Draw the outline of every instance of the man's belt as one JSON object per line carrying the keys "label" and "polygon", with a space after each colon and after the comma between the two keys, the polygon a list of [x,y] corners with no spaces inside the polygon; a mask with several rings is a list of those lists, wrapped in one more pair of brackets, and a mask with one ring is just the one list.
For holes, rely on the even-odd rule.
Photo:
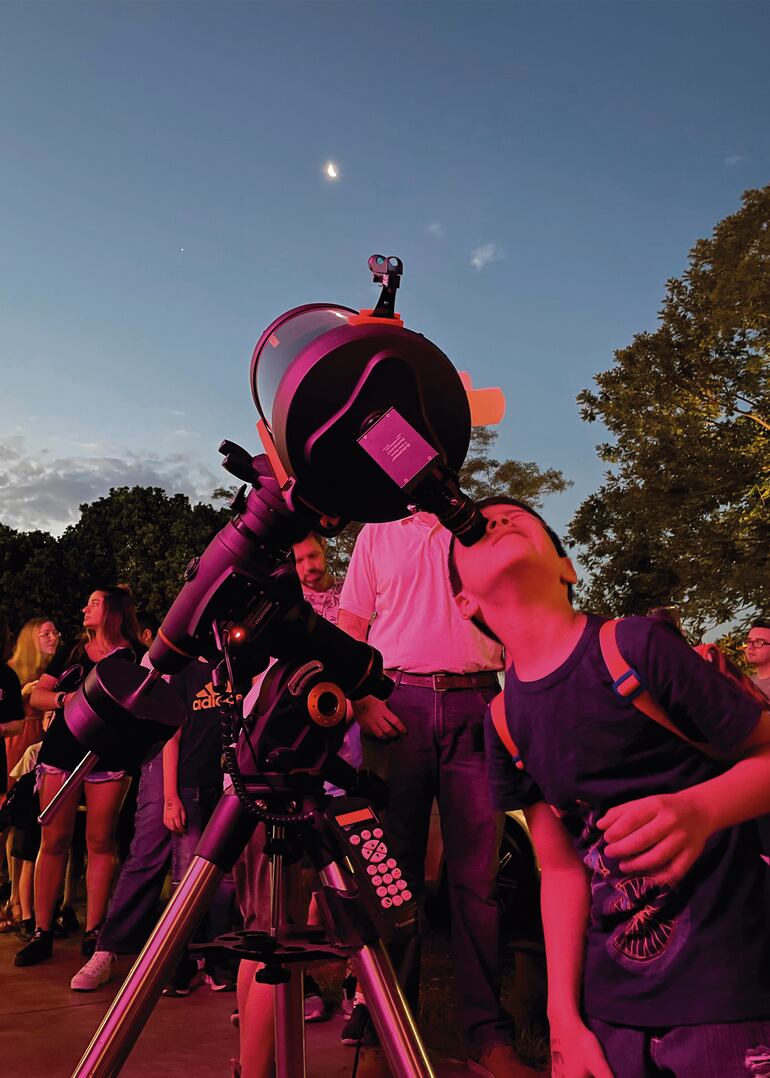
{"label": "man's belt", "polygon": [[444,692],[458,690],[495,688],[499,690],[500,685],[497,673],[493,671],[487,671],[465,674],[443,673],[424,674],[410,673],[393,669],[384,671],[386,675],[394,680],[395,684],[413,687],[429,688],[437,692]]}

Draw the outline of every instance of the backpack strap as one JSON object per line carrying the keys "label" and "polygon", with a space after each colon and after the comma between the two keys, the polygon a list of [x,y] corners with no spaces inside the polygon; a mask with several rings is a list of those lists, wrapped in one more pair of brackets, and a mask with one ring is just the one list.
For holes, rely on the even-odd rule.
{"label": "backpack strap", "polygon": [[599,642],[603,659],[613,681],[612,687],[616,695],[631,702],[639,710],[682,740],[710,756],[717,756],[706,743],[694,741],[684,735],[655,700],[638,672],[627,663],[620,650],[617,640],[617,627],[621,619],[613,619],[603,623],[599,631]]}
{"label": "backpack strap", "polygon": [[505,712],[504,693],[500,692],[492,701],[490,708],[493,724],[500,740],[511,756],[515,765],[518,769],[523,770],[524,764],[511,735],[507,722]]}

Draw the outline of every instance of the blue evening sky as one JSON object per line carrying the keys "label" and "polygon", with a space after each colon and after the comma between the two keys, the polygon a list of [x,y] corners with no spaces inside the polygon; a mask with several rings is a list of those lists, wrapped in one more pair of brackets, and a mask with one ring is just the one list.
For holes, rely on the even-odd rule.
{"label": "blue evening sky", "polygon": [[[216,448],[223,436],[257,447],[247,375],[251,351],[263,327],[286,308],[323,299],[361,307],[376,298],[365,264],[373,251],[401,255],[407,267],[398,305],[409,326],[431,337],[479,385],[501,384],[509,402],[499,441],[500,454],[562,469],[575,486],[545,506],[558,529],[602,479],[594,448],[603,430],[582,422],[574,398],[638,331],[654,328],[667,277],[683,272],[690,246],[739,205],[741,192],[769,181],[770,11],[762,2],[465,2],[83,3],[3,2],[0,16],[0,522],[59,531],[77,516],[77,505],[124,483],[156,483],[202,498],[223,480]],[[334,184],[321,171],[330,158],[342,174]]]}

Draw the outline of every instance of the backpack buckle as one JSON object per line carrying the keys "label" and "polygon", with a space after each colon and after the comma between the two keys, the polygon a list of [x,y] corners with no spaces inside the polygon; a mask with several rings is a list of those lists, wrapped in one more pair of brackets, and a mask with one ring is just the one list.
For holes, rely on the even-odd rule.
{"label": "backpack buckle", "polygon": [[627,700],[632,701],[644,692],[645,692],[647,687],[635,669],[629,668],[626,672],[614,681],[612,685],[613,691],[621,698]]}

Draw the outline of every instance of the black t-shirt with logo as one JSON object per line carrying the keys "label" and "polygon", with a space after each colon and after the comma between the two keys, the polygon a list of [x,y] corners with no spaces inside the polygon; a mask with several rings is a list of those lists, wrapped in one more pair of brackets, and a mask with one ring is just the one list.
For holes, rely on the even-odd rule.
{"label": "black t-shirt with logo", "polygon": [[171,677],[168,682],[179,694],[184,702],[187,716],[184,723],[180,742],[177,784],[180,789],[207,786],[222,787],[223,775],[221,766],[220,709],[220,697],[212,685],[213,667],[207,662],[193,661],[180,673]]}
{"label": "black t-shirt with logo", "polygon": [[[760,857],[759,833],[754,822],[716,832],[687,876],[676,886],[662,885],[647,876],[622,874],[616,861],[606,856],[604,836],[595,823],[611,807],[650,795],[678,792],[712,778],[731,766],[711,759],[613,693],[612,680],[600,652],[598,633],[603,619],[590,615],[581,638],[570,657],[552,673],[536,681],[520,682],[512,665],[505,675],[505,716],[525,769],[517,769],[487,719],[488,766],[494,802],[503,811],[547,801],[561,818],[590,877],[591,907],[584,964],[583,1005],[588,1016],[624,1026],[660,1027],[770,1018],[770,872]],[[652,619],[631,617],[618,624],[617,639],[623,658],[639,673],[660,706],[686,736],[707,742],[727,756],[750,735],[760,717],[762,707],[699,657],[672,628]]]}

